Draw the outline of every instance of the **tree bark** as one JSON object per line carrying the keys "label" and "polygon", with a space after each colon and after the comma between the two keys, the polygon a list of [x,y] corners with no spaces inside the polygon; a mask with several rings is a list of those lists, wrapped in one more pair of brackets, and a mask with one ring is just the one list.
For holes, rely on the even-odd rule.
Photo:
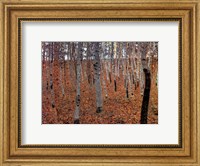
{"label": "tree bark", "polygon": [[91,62],[90,49],[90,44],[88,41],[87,46],[87,54],[86,52],[87,56],[87,75],[88,83],[90,86],[91,88],[92,82],[91,69]]}
{"label": "tree bark", "polygon": [[81,60],[82,48],[82,44],[80,41],[78,44],[78,52],[77,57],[76,70],[77,74],[76,72],[76,82],[77,80],[76,87],[76,106],[74,116],[74,124],[78,124],[80,123],[79,119],[80,105],[80,100],[81,102],[80,95],[80,90],[81,74]]}
{"label": "tree bark", "polygon": [[54,50],[53,52],[54,48],[54,43],[52,43],[54,42],[50,43],[50,45],[49,49],[51,62],[50,63],[50,85],[51,99],[51,105],[53,109],[55,106],[55,97],[53,85],[53,58]]}
{"label": "tree bark", "polygon": [[103,109],[102,108],[103,104],[102,99],[101,81],[100,79],[101,71],[100,61],[99,50],[99,42],[95,42],[94,44],[95,52],[94,50],[94,55],[95,57],[93,66],[94,66],[95,77],[95,81],[96,97],[96,101],[97,107],[96,112],[98,113],[102,112]]}
{"label": "tree bark", "polygon": [[64,83],[63,78],[63,71],[65,67],[64,63],[65,63],[64,53],[62,43],[60,43],[59,46],[59,68],[60,72],[59,75],[60,73],[59,81],[62,92],[63,97],[65,95],[65,91],[63,81]]}
{"label": "tree bark", "polygon": [[141,113],[141,124],[147,124],[148,110],[149,99],[150,95],[151,79],[150,71],[147,69],[142,70],[144,71],[145,75],[145,86],[143,98]]}

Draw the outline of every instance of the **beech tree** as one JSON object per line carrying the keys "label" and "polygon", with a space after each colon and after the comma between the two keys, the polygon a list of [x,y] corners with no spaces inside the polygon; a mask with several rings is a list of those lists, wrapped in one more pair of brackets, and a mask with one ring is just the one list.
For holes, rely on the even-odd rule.
{"label": "beech tree", "polygon": [[[145,85],[143,99],[141,111],[141,124],[146,124],[147,122],[148,113],[148,109],[150,94],[151,78],[150,69],[149,67],[150,63],[148,66],[147,62],[147,59],[146,59],[148,51],[148,50],[150,47],[150,43],[142,43],[140,47],[141,51],[141,56],[142,62],[141,71],[142,69],[145,75]],[[144,83],[141,84],[144,85]]]}
{"label": "beech tree", "polygon": [[53,79],[53,67],[54,55],[53,57],[54,51],[53,53],[54,48],[54,44],[52,41],[49,46],[50,60],[50,85],[51,99],[51,105],[53,109],[55,106],[55,100],[54,87],[53,84],[54,86]]}
{"label": "beech tree", "polygon": [[59,46],[59,64],[60,72],[60,76],[59,80],[61,89],[62,91],[62,95],[64,96],[65,95],[64,82],[63,75],[64,77],[64,69],[65,67],[64,62],[65,64],[64,60],[65,62],[64,55],[64,47],[62,43],[60,43]]}
{"label": "beech tree", "polygon": [[101,82],[100,80],[101,72],[100,58],[99,53],[99,42],[95,42],[94,45],[94,65],[93,63],[95,74],[95,81],[96,97],[96,101],[97,107],[96,112],[99,113],[102,111],[103,102],[102,101],[102,97]]}
{"label": "beech tree", "polygon": [[80,105],[81,99],[80,94],[81,96],[80,92],[80,88],[81,76],[81,63],[82,47],[82,42],[79,42],[78,45],[78,54],[75,56],[77,56],[76,67],[76,78],[77,76],[76,81],[77,79],[76,84],[76,104],[74,116],[74,122],[75,124],[79,124],[80,123],[79,120]]}

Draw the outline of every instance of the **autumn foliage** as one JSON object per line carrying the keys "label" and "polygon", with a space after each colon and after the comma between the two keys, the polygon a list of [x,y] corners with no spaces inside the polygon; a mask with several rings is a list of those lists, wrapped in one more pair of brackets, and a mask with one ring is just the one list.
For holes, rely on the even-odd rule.
{"label": "autumn foliage", "polygon": [[145,88],[145,76],[144,69],[148,70],[150,74],[150,86],[148,103],[147,122],[149,124],[158,124],[158,80],[157,76],[158,68],[158,46],[156,42],[99,42],[43,42],[42,47],[42,124],[72,124],[76,123],[85,124],[136,124],[141,123],[141,112]]}

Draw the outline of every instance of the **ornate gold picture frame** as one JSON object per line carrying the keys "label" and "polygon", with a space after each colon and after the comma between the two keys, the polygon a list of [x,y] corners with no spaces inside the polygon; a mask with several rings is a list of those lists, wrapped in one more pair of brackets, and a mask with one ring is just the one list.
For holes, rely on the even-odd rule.
{"label": "ornate gold picture frame", "polygon": [[[176,1],[159,0],[155,1],[146,0],[142,1],[134,0],[127,0],[123,1],[117,0],[102,1],[102,0],[89,1],[84,0],[76,1],[51,0],[42,2],[38,0],[34,1],[18,0],[9,1],[5,0],[0,2],[1,7],[0,46],[1,50],[0,55],[0,93],[0,149],[1,153],[0,160],[0,165],[98,165],[194,165],[199,165],[200,132],[199,123],[200,118],[199,111],[199,70],[200,59],[199,48],[200,43],[199,36],[199,16],[200,0],[187,1],[187,0]],[[64,144],[52,145],[22,145],[22,122],[22,111],[21,106],[23,101],[21,97],[22,85],[21,80],[22,70],[22,45],[21,41],[22,35],[21,26],[23,22],[30,22],[38,21],[41,22],[50,21],[54,22],[61,21],[120,21],[140,21],[144,22],[153,21],[175,21],[179,23],[179,49],[178,47],[179,60],[179,121],[178,144],[166,145],[157,144],[151,145],[108,144],[102,145],[95,144],[68,145]]]}

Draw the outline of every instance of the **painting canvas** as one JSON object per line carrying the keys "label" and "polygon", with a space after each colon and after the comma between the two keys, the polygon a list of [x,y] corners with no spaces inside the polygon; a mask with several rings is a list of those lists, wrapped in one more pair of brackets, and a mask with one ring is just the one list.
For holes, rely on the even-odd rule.
{"label": "painting canvas", "polygon": [[42,124],[158,124],[158,42],[112,41],[97,41],[91,42],[68,41],[64,42],[44,41],[41,44],[42,74]]}

